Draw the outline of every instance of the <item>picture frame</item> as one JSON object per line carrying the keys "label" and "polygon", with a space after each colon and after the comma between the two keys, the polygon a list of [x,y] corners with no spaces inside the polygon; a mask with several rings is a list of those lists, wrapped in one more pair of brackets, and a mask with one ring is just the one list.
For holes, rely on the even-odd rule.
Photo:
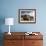
{"label": "picture frame", "polygon": [[19,9],[18,19],[19,23],[36,23],[36,9]]}

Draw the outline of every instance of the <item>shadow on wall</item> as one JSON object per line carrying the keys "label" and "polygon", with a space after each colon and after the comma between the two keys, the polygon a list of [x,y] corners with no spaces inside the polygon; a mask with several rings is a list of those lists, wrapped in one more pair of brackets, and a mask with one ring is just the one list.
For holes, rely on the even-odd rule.
{"label": "shadow on wall", "polygon": [[0,46],[3,46],[3,35],[4,33],[2,31],[2,26],[5,22],[5,17],[4,16],[0,16]]}

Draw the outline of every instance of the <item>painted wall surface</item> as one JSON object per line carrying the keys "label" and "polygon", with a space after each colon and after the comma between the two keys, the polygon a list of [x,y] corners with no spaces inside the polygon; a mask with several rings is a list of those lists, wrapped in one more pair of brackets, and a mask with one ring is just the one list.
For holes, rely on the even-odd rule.
{"label": "painted wall surface", "polygon": [[[15,24],[12,26],[11,27],[11,32],[28,32],[26,31],[31,32],[36,32],[34,31],[41,32],[45,32],[43,34],[46,36],[46,32],[45,34],[46,30],[46,0],[0,0],[0,30],[1,34],[3,32],[8,32],[8,27],[9,26],[5,25],[4,21],[5,23],[4,19],[8,17],[12,17],[16,20],[14,20]],[[18,23],[18,10],[20,9],[36,9],[36,24],[22,24]],[[46,43],[46,41],[45,41],[43,42],[45,43],[44,46]],[[45,39],[46,40],[45,38],[46,38],[46,37],[43,39]],[[0,35],[0,37],[1,37],[1,36]]]}
{"label": "painted wall surface", "polygon": [[[1,0],[1,6],[0,10],[1,10],[0,18],[3,17],[1,18],[6,17],[4,18],[8,17],[12,17],[16,20],[14,20],[15,22],[14,26],[11,27],[11,31],[31,31],[29,32],[33,31],[37,31],[44,32],[46,31],[46,20],[45,22],[46,18],[46,1],[44,0],[40,1],[42,0]],[[18,9],[34,9],[35,7],[36,11],[36,24],[19,24],[18,21]],[[7,25],[3,24],[1,27],[2,32],[8,31],[8,29]]]}

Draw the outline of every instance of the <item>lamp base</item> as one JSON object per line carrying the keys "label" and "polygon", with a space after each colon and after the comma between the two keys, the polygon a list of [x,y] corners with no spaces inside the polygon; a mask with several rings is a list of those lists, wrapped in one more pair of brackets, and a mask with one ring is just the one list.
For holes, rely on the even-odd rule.
{"label": "lamp base", "polygon": [[12,35],[10,34],[12,33],[8,32],[9,35]]}

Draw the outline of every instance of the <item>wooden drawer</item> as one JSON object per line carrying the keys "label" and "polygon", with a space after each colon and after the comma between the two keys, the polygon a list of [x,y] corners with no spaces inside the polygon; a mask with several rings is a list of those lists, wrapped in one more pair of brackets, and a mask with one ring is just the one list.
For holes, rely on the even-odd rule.
{"label": "wooden drawer", "polygon": [[16,41],[14,40],[5,40],[4,43],[5,46],[15,46],[16,45]]}
{"label": "wooden drawer", "polygon": [[16,40],[20,40],[24,39],[24,35],[14,35],[16,36],[11,35],[7,35],[3,37],[5,38],[3,39],[7,39],[14,40],[15,39]]}
{"label": "wooden drawer", "polygon": [[43,46],[43,41],[41,40],[25,40],[24,42],[24,46]]}
{"label": "wooden drawer", "polygon": [[30,38],[30,40],[33,39],[38,40],[36,39],[43,40],[43,36],[39,35],[35,35],[31,36],[29,35],[25,35],[25,39],[29,40]]}
{"label": "wooden drawer", "polygon": [[32,46],[43,46],[43,41],[41,40],[36,40],[32,41]]}
{"label": "wooden drawer", "polygon": [[23,46],[23,40],[5,40],[4,42],[4,46]]}

